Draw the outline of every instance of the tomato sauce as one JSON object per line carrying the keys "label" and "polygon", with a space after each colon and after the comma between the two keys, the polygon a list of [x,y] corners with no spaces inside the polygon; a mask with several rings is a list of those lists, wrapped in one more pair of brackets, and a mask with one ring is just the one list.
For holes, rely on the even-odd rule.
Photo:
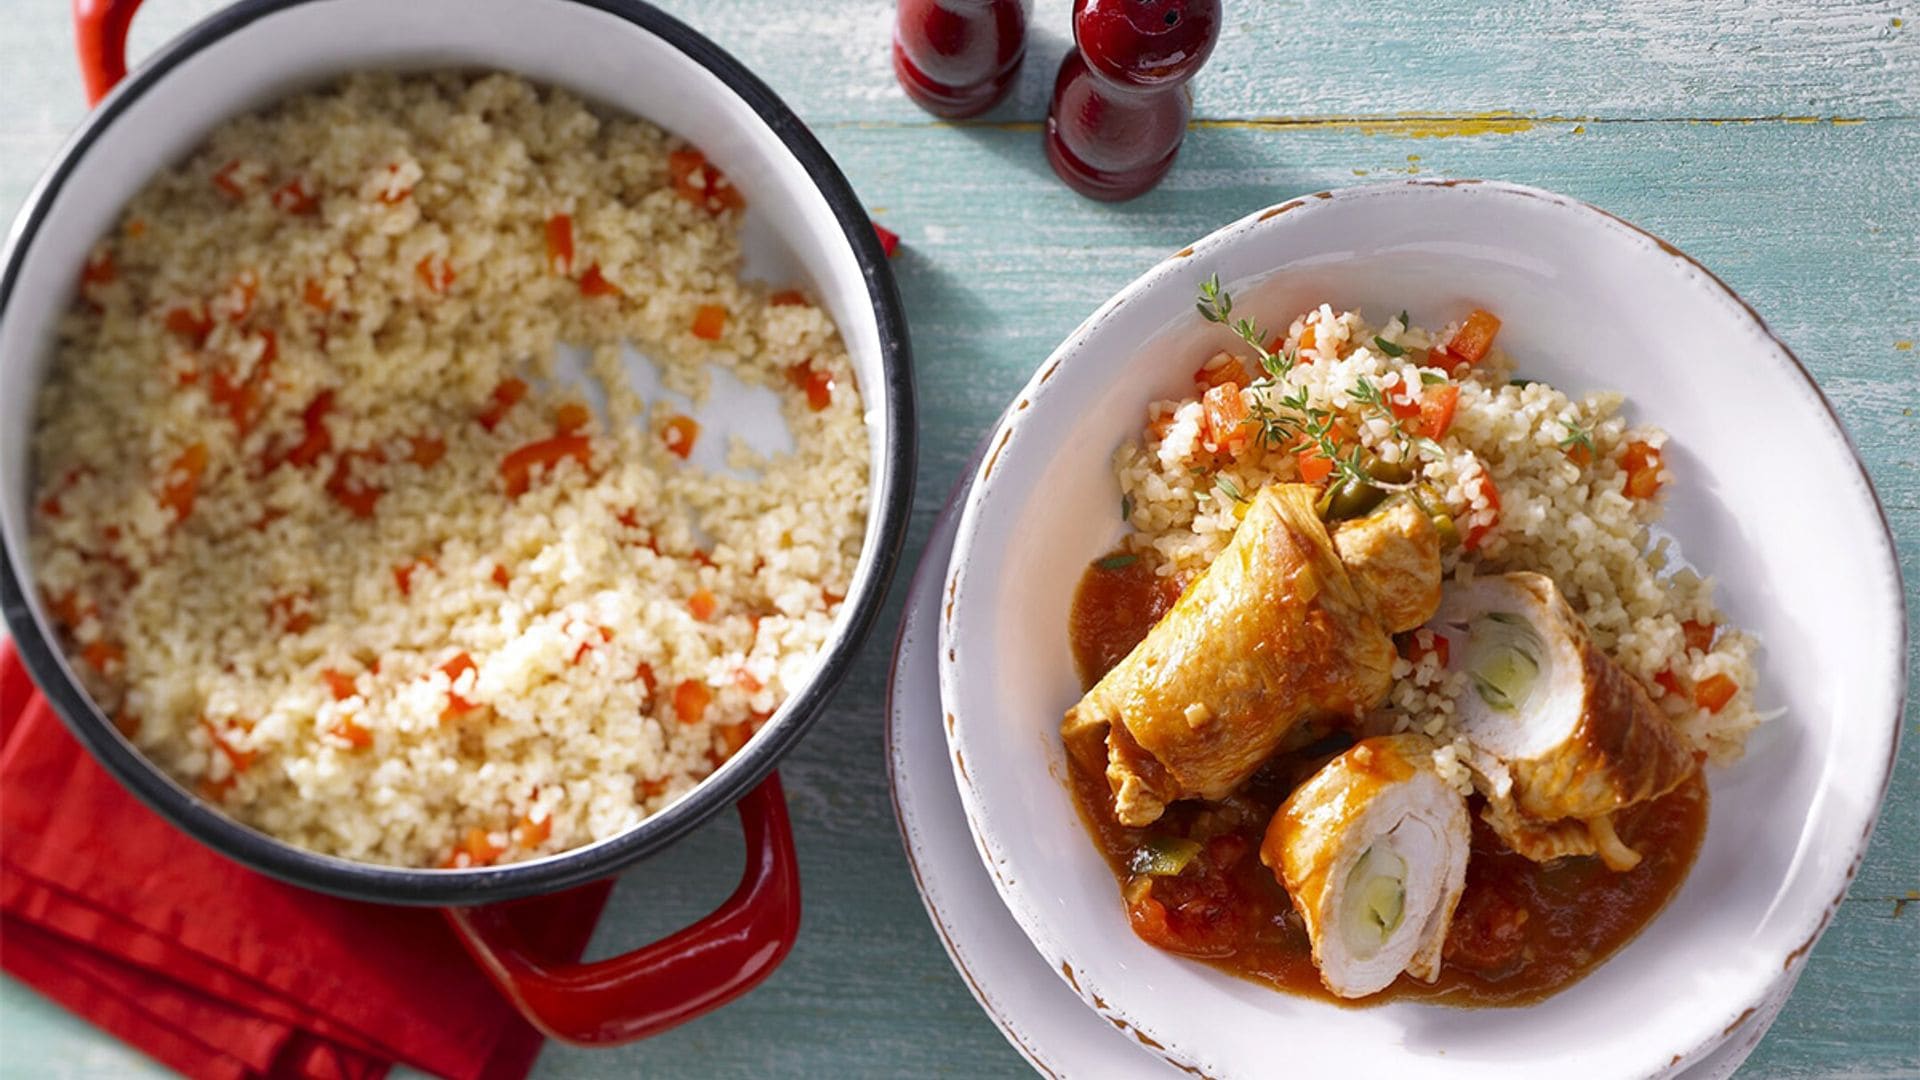
{"label": "tomato sauce", "polygon": [[[1473,835],[1465,889],[1448,933],[1441,973],[1433,985],[1406,975],[1367,1002],[1402,999],[1466,1006],[1523,1006],[1570,986],[1625,944],[1658,913],[1683,881],[1704,836],[1708,803],[1706,785],[1698,773],[1673,793],[1615,815],[1616,832],[1644,858],[1631,872],[1614,873],[1592,856],[1538,864],[1508,850],[1479,818],[1480,799],[1472,799]],[[1087,829],[1114,871],[1132,930],[1148,943],[1286,991],[1349,1004],[1326,990],[1312,961],[1309,939],[1287,893],[1257,855],[1270,815],[1295,787],[1354,740],[1336,732],[1307,747],[1275,757],[1237,792],[1220,802],[1183,801],[1173,804],[1159,821],[1143,829],[1124,826],[1114,818],[1106,777],[1069,756],[1071,785]],[[1069,622],[1074,654],[1088,688],[1119,662],[1177,599],[1180,587],[1156,573],[1148,558],[1125,559],[1118,552],[1089,566],[1080,583]],[[1171,846],[1190,854],[1179,875],[1145,876],[1131,869],[1141,852]]]}

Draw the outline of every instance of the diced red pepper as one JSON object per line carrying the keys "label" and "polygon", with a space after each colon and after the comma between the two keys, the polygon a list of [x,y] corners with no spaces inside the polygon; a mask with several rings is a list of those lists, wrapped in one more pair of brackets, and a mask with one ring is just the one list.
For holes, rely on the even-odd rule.
{"label": "diced red pepper", "polygon": [[1202,392],[1215,387],[1230,384],[1238,386],[1248,384],[1248,375],[1246,367],[1240,360],[1223,351],[1218,353],[1194,373],[1195,383]]}
{"label": "diced red pepper", "polygon": [[410,197],[413,189],[411,186],[397,188],[393,185],[397,180],[400,166],[396,163],[391,163],[387,166],[388,176],[386,185],[377,196],[379,202],[386,205],[396,205]]}
{"label": "diced red pepper", "polygon": [[323,669],[321,674],[334,700],[345,700],[354,696],[358,693],[354,676],[334,669]]}
{"label": "diced red pepper", "polygon": [[598,264],[596,263],[589,266],[579,280],[579,289],[585,297],[624,296],[624,291],[605,278]]}
{"label": "diced red pepper", "polygon": [[208,461],[208,454],[204,443],[194,443],[183,450],[170,465],[164,477],[160,497],[161,504],[171,510],[176,523],[191,514],[200,481]]}
{"label": "diced red pepper", "polygon": [[491,573],[491,580],[502,589],[508,587],[511,579],[509,573],[504,566],[496,563]]}
{"label": "diced red pepper", "polygon": [[304,179],[297,177],[286,182],[273,193],[271,200],[275,208],[292,215],[305,215],[314,213],[318,210],[319,200],[317,195],[308,191]]}
{"label": "diced red pepper", "polygon": [[[1470,551],[1478,548],[1486,536],[1497,525],[1500,506],[1500,499],[1498,491],[1490,475],[1483,468],[1477,475],[1476,487],[1478,492],[1485,500],[1493,515],[1490,520],[1472,525],[1464,535],[1462,543],[1464,548]],[[1469,510],[1469,515],[1476,514],[1478,510]]]}
{"label": "diced red pepper", "polygon": [[702,588],[695,591],[689,598],[687,605],[690,612],[697,620],[704,621],[710,620],[717,608],[717,599],[709,589]]}
{"label": "diced red pepper", "polygon": [[582,435],[559,435],[523,446],[509,453],[502,461],[501,470],[509,496],[519,496],[529,489],[533,469],[538,465],[550,471],[566,458],[574,458],[584,469],[590,465],[590,439]]}
{"label": "diced red pepper", "polygon": [[688,458],[692,452],[700,430],[700,426],[697,421],[685,416],[675,416],[665,422],[661,436],[669,452],[683,459]]}
{"label": "diced red pepper", "polygon": [[302,633],[311,627],[313,620],[307,605],[309,599],[306,594],[287,594],[275,598],[269,603],[267,611],[270,624],[277,625],[282,631],[292,634]]}
{"label": "diced red pepper", "polygon": [[1420,400],[1417,434],[1437,440],[1445,436],[1454,419],[1460,391],[1457,385],[1451,383],[1427,387]]}
{"label": "diced red pepper", "polygon": [[435,436],[408,436],[409,453],[408,460],[423,468],[429,468],[436,464],[444,457],[447,448],[445,441]]}
{"label": "diced red pepper", "polygon": [[1399,421],[1415,421],[1421,414],[1422,403],[1420,398],[1412,396],[1403,396],[1397,393],[1386,396],[1387,404],[1392,415]]}
{"label": "diced red pepper", "polygon": [[492,400],[488,407],[476,418],[482,427],[490,433],[498,426],[512,406],[525,397],[528,391],[527,383],[519,379],[510,377],[497,386],[492,393]]}
{"label": "diced red pepper", "polygon": [[331,449],[331,435],[325,424],[325,416],[332,408],[335,392],[329,388],[318,393],[302,413],[304,435],[302,441],[288,452],[284,459],[289,464],[302,468],[313,465]]}
{"label": "diced red pepper", "polygon": [[234,201],[239,201],[245,198],[246,191],[237,178],[241,163],[237,160],[232,160],[219,168],[211,177],[212,184],[222,194]]}
{"label": "diced red pepper", "polygon": [[[228,760],[234,775],[243,772],[253,763],[257,756],[257,751],[238,749],[227,742],[225,736],[208,720],[203,717],[200,722],[214,747],[223,753]],[[244,729],[249,725],[244,721],[238,721],[236,725]]]}
{"label": "diced red pepper", "polygon": [[1316,349],[1317,341],[1316,326],[1308,325],[1302,331],[1298,341],[1296,350],[1297,362],[1311,364],[1314,360],[1307,356],[1308,352]]}
{"label": "diced red pepper", "polygon": [[1620,466],[1626,475],[1624,490],[1627,495],[1641,499],[1653,498],[1661,486],[1660,473],[1662,466],[1661,452],[1650,444],[1635,441],[1627,444],[1619,459]]}
{"label": "diced red pepper", "polygon": [[704,716],[706,710],[712,699],[712,691],[706,684],[693,680],[685,680],[674,689],[673,704],[676,715],[680,722],[687,724],[698,723]]}
{"label": "diced red pepper", "polygon": [[420,558],[394,568],[392,572],[397,587],[403,596],[410,596],[411,581],[415,572],[423,567],[430,569],[434,568],[435,564],[430,558]]}
{"label": "diced red pepper", "polygon": [[567,214],[557,214],[548,219],[545,232],[548,263],[551,272],[561,277],[571,273],[574,256],[574,240],[571,216]]}
{"label": "diced red pepper", "polygon": [[669,171],[674,189],[679,196],[715,215],[746,207],[745,199],[739,191],[718,168],[709,163],[702,152],[692,147],[671,152],[669,156]]}
{"label": "diced red pepper", "polygon": [[794,387],[805,391],[810,409],[817,412],[825,410],[831,404],[834,382],[831,374],[824,369],[818,367],[810,360],[788,367],[787,372],[788,380]]}
{"label": "diced red pepper", "polygon": [[802,292],[796,289],[783,289],[769,295],[768,302],[771,306],[801,306],[807,304],[807,298]]}
{"label": "diced red pepper", "polygon": [[727,319],[727,312],[724,307],[717,305],[700,305],[697,309],[690,328],[692,335],[703,340],[718,341],[723,335]]}
{"label": "diced red pepper", "polygon": [[95,640],[84,645],[81,650],[82,659],[98,673],[107,674],[110,667],[121,663],[124,659],[124,650],[118,645],[102,640]]}
{"label": "diced red pepper", "polygon": [[1234,455],[1246,446],[1254,433],[1248,422],[1250,414],[1237,383],[1225,382],[1212,386],[1202,397],[1203,413],[1202,439],[1204,445],[1216,452]]}
{"label": "diced red pepper", "polygon": [[1682,622],[1682,628],[1685,644],[1688,649],[1703,652],[1710,650],[1716,635],[1717,627],[1714,623],[1704,623],[1692,620]]}
{"label": "diced red pepper", "polygon": [[[1334,462],[1320,453],[1318,443],[1303,436],[1294,445],[1297,466],[1303,482],[1317,484],[1325,482],[1334,470]],[[1337,449],[1348,446],[1356,436],[1341,420],[1334,420],[1327,435]]]}
{"label": "diced red pepper", "polygon": [[49,596],[48,605],[56,620],[69,631],[76,630],[83,621],[97,613],[97,608],[91,602],[82,605],[76,593],[70,592],[57,596]]}
{"label": "diced red pepper", "polygon": [[357,724],[354,718],[350,716],[341,719],[328,730],[330,734],[346,742],[354,749],[365,749],[372,745],[373,737],[371,732]]}
{"label": "diced red pepper", "polygon": [[303,301],[309,306],[322,313],[329,313],[333,307],[333,301],[321,283],[314,279],[307,279],[303,286]]}
{"label": "diced red pepper", "polygon": [[719,724],[715,730],[719,745],[719,754],[722,761],[729,759],[740,751],[750,739],[754,729],[746,723]]}
{"label": "diced red pepper", "polygon": [[1682,684],[1678,675],[1670,669],[1655,674],[1653,681],[1669,694],[1679,697],[1686,696]]}
{"label": "diced red pepper", "polygon": [[221,405],[240,436],[246,436],[261,413],[261,390],[267,386],[267,374],[280,354],[280,338],[270,329],[261,329],[259,359],[253,360],[253,371],[243,380],[237,382],[224,371],[215,371],[206,392],[215,405]]}
{"label": "diced red pepper", "polygon": [[523,817],[519,825],[515,826],[514,835],[515,843],[522,848],[533,848],[544,842],[551,836],[553,821],[550,814],[536,821],[530,816]]}
{"label": "diced red pepper", "polygon": [[563,434],[571,434],[587,426],[591,419],[591,411],[586,405],[576,402],[566,402],[557,407],[555,414],[556,429]]}
{"label": "diced red pepper", "polygon": [[224,293],[216,299],[217,311],[231,323],[238,323],[246,319],[252,312],[259,286],[258,274],[251,270],[244,270],[235,276]]}
{"label": "diced red pepper", "polygon": [[168,331],[192,343],[197,347],[203,346],[213,328],[213,321],[202,304],[193,307],[179,306],[169,309],[165,316],[165,325]]}
{"label": "diced red pepper", "polygon": [[81,283],[83,289],[110,283],[117,278],[117,269],[111,253],[102,248],[91,255],[82,268]]}
{"label": "diced red pepper", "polygon": [[[577,666],[593,648],[592,641],[581,641],[569,663]],[[597,629],[602,642],[610,642],[613,638],[613,631],[605,626]]]}
{"label": "diced red pepper", "polygon": [[651,665],[643,661],[638,664],[635,675],[636,679],[642,683],[649,698],[657,692],[657,680]]}
{"label": "diced red pepper", "polygon": [[325,485],[328,494],[356,517],[367,518],[373,514],[377,500],[385,493],[356,474],[356,463],[363,461],[378,463],[384,461],[384,456],[378,449],[345,451],[336,456],[334,468]]}
{"label": "diced red pepper", "polygon": [[430,292],[443,295],[449,291],[456,277],[454,270],[447,259],[443,257],[430,255],[422,258],[416,265],[416,273],[423,284]]}
{"label": "diced red pepper", "polygon": [[[469,654],[463,651],[440,666],[439,670],[447,676],[450,684],[456,683],[464,673],[475,670],[475,665]],[[448,704],[440,715],[442,721],[458,717],[477,708],[477,704],[466,700],[450,688]]]}
{"label": "diced red pepper", "polygon": [[1430,630],[1422,628],[1405,635],[1401,642],[1401,654],[1408,661],[1417,665],[1428,655],[1434,656],[1439,667],[1446,668],[1450,660],[1450,644],[1449,639]]}
{"label": "diced red pepper", "polygon": [[1445,346],[1445,352],[1454,364],[1476,364],[1487,355],[1501,326],[1501,320],[1482,309],[1474,309]]}
{"label": "diced red pepper", "polygon": [[1738,690],[1737,683],[1725,674],[1714,674],[1697,682],[1694,692],[1694,700],[1697,706],[1715,714],[1721,711]]}
{"label": "diced red pepper", "polygon": [[444,862],[441,868],[467,868],[488,866],[494,863],[503,852],[503,848],[495,846],[488,831],[477,826],[469,829]]}

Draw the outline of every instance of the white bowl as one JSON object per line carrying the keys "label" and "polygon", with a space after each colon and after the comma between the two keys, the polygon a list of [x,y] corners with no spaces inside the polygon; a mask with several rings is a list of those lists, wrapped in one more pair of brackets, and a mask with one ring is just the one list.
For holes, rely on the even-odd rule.
{"label": "white bowl", "polygon": [[[1210,1076],[1317,1075],[1534,1078],[1547,1068],[1583,1076],[1670,1076],[1707,1054],[1796,972],[1842,898],[1866,846],[1892,766],[1904,693],[1903,595],[1889,532],[1863,469],[1829,406],[1802,367],[1738,296],[1674,247],[1606,213],[1549,192],[1498,183],[1416,182],[1325,192],[1247,216],[1155,266],[1100,308],[1044,363],[992,437],[961,522],[941,624],[941,678],[955,776],[977,844],[1001,897],[1035,946],[1087,1004],[1181,1065]],[[1435,326],[1478,304],[1502,316],[1502,343],[1526,374],[1567,389],[1614,388],[1628,394],[1630,416],[1671,432],[1667,525],[1693,563],[1723,582],[1717,598],[1730,619],[1762,639],[1760,703],[1787,711],[1756,732],[1741,763],[1709,774],[1713,802],[1707,836],[1690,876],[1668,907],[1638,937],[1575,986],[1528,1008],[1465,1009],[1401,1002],[1352,1009],[1281,993],[1149,947],[1129,931],[1111,872],[1086,835],[1069,795],[1057,723],[1080,693],[1065,632],[1071,596],[1083,567],[1122,535],[1110,454],[1139,427],[1148,401],[1189,391],[1192,368],[1227,340],[1192,309],[1198,281],[1217,272],[1244,311],[1272,322],[1320,300]]]}

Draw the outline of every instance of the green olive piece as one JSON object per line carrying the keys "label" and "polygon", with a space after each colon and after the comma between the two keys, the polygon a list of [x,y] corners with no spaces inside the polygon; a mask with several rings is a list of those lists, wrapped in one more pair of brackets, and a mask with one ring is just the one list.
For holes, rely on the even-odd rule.
{"label": "green olive piece", "polygon": [[1433,485],[1424,482],[1407,491],[1408,496],[1429,517],[1436,531],[1443,551],[1450,550],[1460,545],[1461,537],[1454,519],[1446,508],[1446,504],[1440,493]]}
{"label": "green olive piece", "polygon": [[1413,470],[1405,461],[1387,462],[1375,459],[1366,464],[1366,472],[1376,481],[1383,484],[1394,485],[1406,484],[1413,479]]}
{"label": "green olive piece", "polygon": [[1385,497],[1385,492],[1373,484],[1347,479],[1329,488],[1327,495],[1322,497],[1327,503],[1327,520],[1343,520],[1362,517],[1377,506]]}

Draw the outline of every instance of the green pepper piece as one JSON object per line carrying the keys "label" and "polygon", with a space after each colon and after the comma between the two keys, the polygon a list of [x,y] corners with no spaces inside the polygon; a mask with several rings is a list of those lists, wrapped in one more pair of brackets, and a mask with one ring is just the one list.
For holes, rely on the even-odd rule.
{"label": "green pepper piece", "polygon": [[1201,850],[1201,845],[1193,840],[1167,836],[1150,836],[1131,856],[1129,868],[1133,873],[1149,876],[1176,876],[1183,872]]}

